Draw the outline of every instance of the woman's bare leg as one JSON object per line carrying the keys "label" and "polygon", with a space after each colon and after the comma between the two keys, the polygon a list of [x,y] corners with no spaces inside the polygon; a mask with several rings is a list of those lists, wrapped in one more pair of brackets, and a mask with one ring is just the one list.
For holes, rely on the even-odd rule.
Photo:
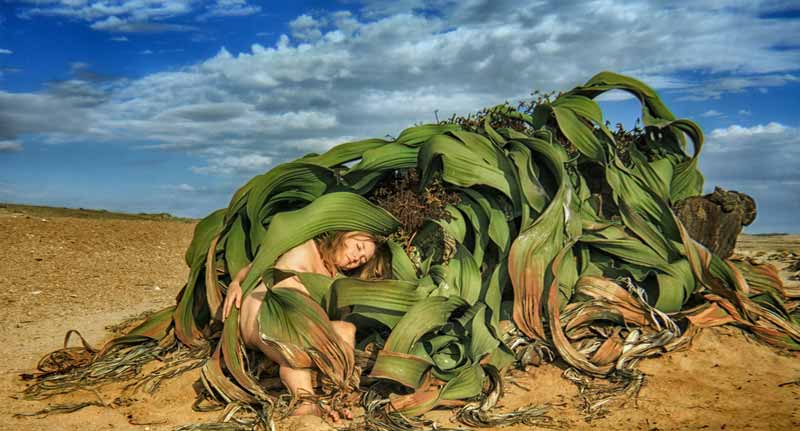
{"label": "woman's bare leg", "polygon": [[335,333],[349,346],[354,349],[355,347],[355,343],[356,327],[352,323],[345,321],[331,321],[332,326]]}
{"label": "woman's bare leg", "polygon": [[[355,343],[356,327],[352,323],[344,321],[331,321],[332,326],[334,331],[351,349],[355,350]],[[341,412],[346,419],[352,419],[352,413],[347,409],[343,409]]]}
{"label": "woman's bare leg", "polygon": [[[260,350],[271,360],[279,365],[279,373],[281,380],[284,385],[294,397],[314,394],[311,370],[307,368],[302,369],[290,367],[279,352],[273,347],[261,340],[258,328],[258,313],[267,288],[262,284],[255,289],[252,293],[243,299],[241,306],[239,322],[241,335],[247,347]],[[354,350],[356,329],[352,323],[343,321],[331,321],[334,332],[350,347]],[[304,402],[295,410],[294,415],[323,415],[314,403]],[[326,412],[334,421],[339,421],[339,415],[333,410]],[[348,419],[352,418],[351,413],[346,409],[342,414]]]}
{"label": "woman's bare leg", "polygon": [[[267,288],[262,284],[255,289],[253,293],[244,298],[241,305],[239,322],[241,336],[247,347],[259,350],[272,361],[279,365],[279,376],[284,385],[294,397],[300,397],[304,395],[313,395],[314,391],[310,369],[298,369],[289,367],[280,353],[273,347],[261,340],[258,328],[258,313]],[[304,402],[295,410],[294,415],[320,415],[319,411],[313,403]],[[334,420],[338,420],[338,416],[332,415]]]}

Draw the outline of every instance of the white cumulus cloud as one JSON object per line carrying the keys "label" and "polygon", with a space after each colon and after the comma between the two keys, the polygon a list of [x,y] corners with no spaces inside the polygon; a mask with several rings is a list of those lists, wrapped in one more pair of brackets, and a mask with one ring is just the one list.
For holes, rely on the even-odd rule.
{"label": "white cumulus cloud", "polygon": [[261,6],[248,4],[248,0],[217,0],[216,2],[208,6],[205,13],[201,14],[198,18],[200,20],[205,20],[209,18],[216,17],[246,16],[255,14],[261,11]]}
{"label": "white cumulus cloud", "polygon": [[724,116],[724,114],[718,111],[712,109],[707,111],[706,111],[700,115],[703,117],[709,118],[718,117]]}
{"label": "white cumulus cloud", "polygon": [[292,36],[300,40],[314,40],[318,39],[322,36],[321,27],[325,24],[309,15],[303,14],[298,17],[289,23],[289,26],[292,32]]}
{"label": "white cumulus cloud", "polygon": [[800,172],[797,168],[800,164],[800,128],[775,122],[750,126],[734,125],[713,130],[709,135],[709,139],[700,156],[700,168],[706,179],[706,191],[710,191],[714,186],[718,186],[747,193],[755,198],[758,209],[758,215],[754,224],[746,231],[753,232],[797,232],[797,214],[800,209]]}
{"label": "white cumulus cloud", "polygon": [[51,16],[68,18],[87,22],[91,28],[102,31],[135,33],[140,32],[186,31],[195,29],[195,27],[167,22],[173,18],[199,14],[195,17],[201,21],[214,17],[246,16],[261,12],[261,6],[249,3],[248,0],[218,0],[210,2],[191,0],[21,0],[22,6],[18,8],[18,15],[23,18],[32,18],[38,16]]}
{"label": "white cumulus cloud", "polygon": [[[18,93],[0,91],[0,139],[15,140],[20,136],[55,143],[94,141],[124,143],[140,148],[183,149],[209,159],[208,164],[195,169],[235,173],[233,161],[252,153],[276,164],[310,151],[320,151],[345,140],[396,135],[409,125],[459,114],[465,114],[490,105],[529,97],[531,90],[562,90],[583,82],[606,68],[631,75],[674,97],[714,98],[722,94],[794,83],[800,60],[798,51],[772,49],[800,33],[798,20],[765,20],[760,17],[762,7],[749,5],[720,9],[703,2],[688,6],[650,1],[609,1],[580,4],[569,2],[551,4],[466,0],[448,1],[434,13],[409,13],[433,6],[411,1],[403,11],[392,10],[394,3],[366,2],[363,11],[316,12],[297,16],[288,23],[291,35],[281,35],[273,47],[255,43],[240,53],[222,49],[204,61],[131,79],[96,83],[87,72],[38,92]],[[199,2],[122,0],[94,11],[87,2],[65,0],[29,3],[40,14],[58,14],[97,23],[157,23],[198,8]],[[714,151],[714,141],[737,130],[720,129],[712,133],[708,151]],[[244,6],[242,1],[228,0],[213,5]],[[605,100],[625,99],[625,94],[617,91]],[[714,117],[718,111],[708,110],[705,115]],[[142,53],[162,53],[153,48]]]}
{"label": "white cumulus cloud", "polygon": [[0,140],[0,153],[7,152],[14,152],[21,151],[23,147],[19,142],[12,140]]}
{"label": "white cumulus cloud", "polygon": [[255,154],[249,154],[241,156],[230,156],[219,158],[210,158],[208,166],[198,167],[193,167],[192,171],[196,173],[219,175],[230,175],[235,173],[246,174],[251,174],[266,171],[272,164],[273,158]]}
{"label": "white cumulus cloud", "polygon": [[197,3],[195,0],[117,0],[113,1],[101,0],[22,0],[21,3],[30,5],[19,8],[19,15],[24,18],[31,18],[37,16],[51,16],[68,18],[88,22],[93,29],[118,32],[152,32],[189,30],[191,27],[163,22],[167,19],[188,14],[193,11]]}
{"label": "white cumulus cloud", "polygon": [[167,191],[171,191],[185,193],[193,193],[198,191],[198,188],[189,184],[185,183],[179,184],[172,184],[163,186],[160,188]]}
{"label": "white cumulus cloud", "polygon": [[712,131],[710,135],[712,138],[721,140],[728,139],[735,139],[745,137],[750,137],[758,135],[762,135],[779,134],[787,132],[789,128],[777,122],[770,122],[765,125],[757,125],[749,127],[745,127],[738,125],[732,125],[726,128],[719,128]]}

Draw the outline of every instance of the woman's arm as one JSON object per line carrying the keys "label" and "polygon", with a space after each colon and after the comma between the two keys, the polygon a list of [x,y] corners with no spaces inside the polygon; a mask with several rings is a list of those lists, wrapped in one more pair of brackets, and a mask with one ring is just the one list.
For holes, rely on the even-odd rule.
{"label": "woman's arm", "polygon": [[252,266],[252,262],[245,266],[238,271],[229,285],[227,290],[223,308],[222,319],[224,321],[230,313],[232,306],[235,305],[238,310],[241,306],[242,292],[241,283],[246,277]]}
{"label": "woman's arm", "polygon": [[[311,272],[311,267],[309,259],[313,257],[308,254],[307,245],[303,244],[290,250],[279,257],[274,266],[276,269],[297,272]],[[273,285],[274,288],[294,288],[308,294],[306,287],[302,284],[297,276],[290,276]]]}
{"label": "woman's arm", "polygon": [[[279,257],[274,266],[275,268],[280,269],[298,272],[312,272],[313,268],[312,263],[315,257],[308,241],[288,251]],[[244,280],[252,267],[252,262],[238,271],[228,288],[223,309],[223,321],[227,318],[234,304],[238,310],[241,306],[242,294],[241,284]],[[272,286],[275,288],[293,288],[309,294],[306,288],[300,281],[296,275],[282,280]]]}
{"label": "woman's arm", "polygon": [[237,273],[231,283],[231,285],[235,284],[240,285],[241,283],[246,277],[252,267],[253,263],[252,262],[247,265],[241,268]]}

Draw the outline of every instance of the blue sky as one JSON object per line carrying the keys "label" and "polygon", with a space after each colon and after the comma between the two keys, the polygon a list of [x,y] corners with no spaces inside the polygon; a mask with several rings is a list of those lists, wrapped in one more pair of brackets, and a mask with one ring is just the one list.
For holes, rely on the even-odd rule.
{"label": "blue sky", "polygon": [[[800,103],[800,6],[790,1],[599,1],[523,2],[485,0],[289,2],[262,2],[250,0],[0,0],[0,201],[143,212],[165,212],[197,218],[227,204],[232,192],[249,178],[281,162],[349,140],[392,135],[413,124],[456,113],[464,114],[499,103],[526,99],[533,90],[566,90],[604,69],[635,76],[656,88],[676,115],[698,122],[708,139],[699,163],[709,192],[716,185],[754,195],[760,214],[746,232],[800,232]],[[607,119],[631,125],[639,112],[634,100],[612,95],[602,102]]]}

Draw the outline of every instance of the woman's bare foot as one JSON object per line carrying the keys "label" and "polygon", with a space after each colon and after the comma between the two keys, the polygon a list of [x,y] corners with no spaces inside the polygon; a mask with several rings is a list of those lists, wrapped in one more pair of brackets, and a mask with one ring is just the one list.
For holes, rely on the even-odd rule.
{"label": "woman's bare foot", "polygon": [[316,404],[310,401],[299,401],[298,406],[291,414],[293,416],[300,416],[311,415],[320,416],[320,410]]}
{"label": "woman's bare foot", "polygon": [[[318,416],[324,419],[328,418],[335,423],[341,422],[339,413],[332,409],[318,405],[319,404],[307,400],[299,401],[299,405],[292,414],[292,416],[300,416],[311,415]],[[342,415],[347,419],[352,419],[352,414],[345,408]]]}

